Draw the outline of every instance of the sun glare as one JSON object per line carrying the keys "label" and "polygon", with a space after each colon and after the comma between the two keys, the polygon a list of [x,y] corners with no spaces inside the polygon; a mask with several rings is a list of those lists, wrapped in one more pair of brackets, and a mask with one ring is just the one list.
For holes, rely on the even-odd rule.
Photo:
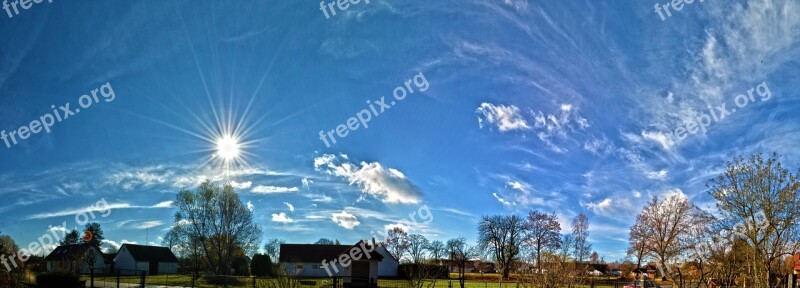
{"label": "sun glare", "polygon": [[230,161],[236,159],[240,154],[240,145],[237,139],[229,135],[227,135],[220,138],[216,141],[217,149],[217,155],[221,158],[226,161]]}

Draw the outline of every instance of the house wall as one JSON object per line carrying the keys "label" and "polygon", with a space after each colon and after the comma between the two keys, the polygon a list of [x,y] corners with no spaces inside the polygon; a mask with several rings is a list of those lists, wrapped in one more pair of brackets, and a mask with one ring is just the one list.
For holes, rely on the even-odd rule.
{"label": "house wall", "polygon": [[[95,272],[100,272],[105,266],[105,261],[101,253],[96,248],[92,247],[88,249],[94,250],[95,260],[94,268]],[[47,261],[47,270],[52,273],[54,270],[63,269],[65,265],[61,265],[60,261]],[[91,269],[88,264],[84,263],[83,264],[80,269],[80,273],[85,274],[89,274]]]}
{"label": "house wall", "polygon": [[133,257],[129,253],[126,249],[122,249],[124,250],[119,251],[117,255],[114,259],[116,269],[125,270],[129,271],[121,271],[122,274],[132,274],[136,273],[133,270],[143,270],[138,268],[136,263]]}
{"label": "house wall", "polygon": [[[328,273],[325,269],[320,262],[312,263],[313,262],[301,263],[294,263],[282,262],[280,263],[284,268],[288,274],[293,275],[309,277],[329,277]],[[336,269],[338,269],[338,273],[334,268],[328,261],[328,269],[332,276],[344,276],[345,268],[341,266],[337,261],[336,263]],[[317,266],[317,269],[314,269],[314,266]],[[303,268],[299,268],[300,264]]]}
{"label": "house wall", "polygon": [[159,269],[158,267],[159,274],[177,274],[178,264],[179,263],[165,263],[161,262],[163,263],[159,263]]}
{"label": "house wall", "polygon": [[399,261],[393,257],[383,245],[378,245],[376,251],[381,254],[383,258],[378,265],[378,270],[377,268],[378,273],[377,277],[396,277],[398,274]]}

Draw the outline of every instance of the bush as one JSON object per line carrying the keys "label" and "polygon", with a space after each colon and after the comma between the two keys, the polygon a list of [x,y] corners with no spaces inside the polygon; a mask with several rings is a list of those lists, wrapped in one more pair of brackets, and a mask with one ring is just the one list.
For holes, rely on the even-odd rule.
{"label": "bush", "polygon": [[399,277],[408,279],[413,278],[436,279],[449,279],[449,271],[448,267],[444,266],[424,264],[400,264],[398,268],[398,275]]}
{"label": "bush", "polygon": [[225,285],[240,286],[244,284],[236,277],[230,276],[203,276],[204,280],[209,284],[216,285]]}
{"label": "bush", "polygon": [[255,254],[252,259],[250,267],[250,271],[252,275],[259,277],[273,276],[273,267],[272,262],[269,256],[260,254]]}
{"label": "bush", "polygon": [[62,287],[75,288],[79,287],[81,282],[78,275],[66,272],[51,272],[42,274],[36,276],[36,282],[40,288],[60,288]]}

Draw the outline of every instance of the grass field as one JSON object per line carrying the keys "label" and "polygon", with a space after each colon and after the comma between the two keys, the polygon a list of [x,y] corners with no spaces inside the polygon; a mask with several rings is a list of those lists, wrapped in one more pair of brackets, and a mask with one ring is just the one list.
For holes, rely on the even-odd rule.
{"label": "grass field", "polygon": [[[498,283],[499,275],[493,274],[487,274],[471,273],[467,275],[466,287],[473,288],[497,288],[506,287],[508,288],[517,287],[516,283],[510,282]],[[190,287],[192,283],[192,277],[188,275],[158,275],[154,276],[148,276],[145,281],[146,285],[180,286],[185,287]],[[313,285],[304,285],[303,287],[318,288],[331,287],[332,279],[324,279],[303,279],[310,284],[313,282]],[[379,279],[379,287],[393,288],[394,287],[407,287],[407,282],[403,280],[397,280]],[[451,274],[451,279],[445,279],[435,280],[435,287],[440,288],[449,287],[451,282],[453,287],[459,287],[457,279],[457,274]],[[229,285],[226,287],[253,287],[253,277],[240,277],[241,285]],[[137,276],[122,276],[119,282],[126,283],[138,284],[141,279]],[[275,280],[269,279],[256,279],[256,287],[268,287],[269,284],[275,284]],[[221,285],[216,285],[208,284],[205,280],[199,279],[194,285],[194,287],[204,288],[221,287]],[[116,277],[111,276],[107,277],[95,277],[95,282],[107,282],[116,283]],[[606,286],[596,285],[595,288],[615,288],[612,286]],[[88,286],[89,276],[83,276],[82,279],[87,281]],[[602,280],[613,280],[615,279],[602,278]],[[577,288],[584,288],[578,285]],[[430,280],[433,285],[434,281]]]}

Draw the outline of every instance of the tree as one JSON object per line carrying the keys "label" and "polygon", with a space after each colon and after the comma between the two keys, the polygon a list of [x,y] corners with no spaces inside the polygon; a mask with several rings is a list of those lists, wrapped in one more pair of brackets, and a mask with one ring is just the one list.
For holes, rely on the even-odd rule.
{"label": "tree", "polygon": [[255,253],[250,264],[250,269],[252,274],[257,277],[261,277],[272,276],[272,261],[269,255]]}
{"label": "tree", "polygon": [[593,251],[590,256],[589,258],[589,262],[592,264],[596,264],[600,263],[600,258],[599,254],[595,251]]}
{"label": "tree", "polygon": [[60,245],[69,245],[80,244],[81,242],[79,234],[77,230],[73,228],[69,233],[65,234],[65,238],[60,241]]}
{"label": "tree", "polygon": [[447,249],[442,241],[436,240],[435,240],[430,243],[429,248],[430,255],[431,257],[434,261],[438,261],[442,259],[445,255]]}
{"label": "tree", "polygon": [[318,245],[335,245],[335,242],[332,240],[325,238],[321,238],[313,244]]}
{"label": "tree", "polygon": [[551,251],[559,249],[561,245],[560,233],[561,229],[560,224],[555,213],[551,214],[541,213],[533,210],[529,212],[527,222],[524,223],[524,227],[526,232],[525,240],[532,247],[534,259],[536,259],[536,264],[540,269],[542,251]]}
{"label": "tree", "polygon": [[400,260],[404,254],[409,245],[408,240],[408,234],[402,228],[398,227],[394,227],[393,229],[388,230],[387,239],[385,245],[387,249],[396,259]]}
{"label": "tree", "polygon": [[644,219],[639,219],[644,216],[640,215],[637,216],[637,220],[634,225],[630,228],[629,237],[629,246],[627,251],[627,255],[635,258],[636,260],[635,280],[638,280],[640,275],[640,270],[637,269],[641,267],[643,261],[647,254],[646,243],[648,237],[646,224]]}
{"label": "tree", "polygon": [[[0,261],[0,287],[16,287],[21,284],[23,278],[24,270],[23,263],[17,259],[17,253],[19,252],[19,248],[13,239],[7,235],[0,235]],[[12,257],[14,259],[7,259]]]}
{"label": "tree", "polygon": [[104,240],[103,231],[99,223],[93,222],[85,225],[85,231],[89,231],[87,232],[91,233],[85,236],[91,236],[88,242],[86,243],[89,243],[96,247],[100,247],[102,243],[102,240]]}
{"label": "tree", "polygon": [[774,287],[775,279],[779,277],[776,266],[780,258],[796,251],[800,242],[800,235],[797,222],[800,217],[800,196],[800,182],[798,178],[800,170],[793,174],[781,164],[776,153],[766,158],[760,152],[746,159],[740,156],[728,163],[722,174],[708,183],[709,193],[717,202],[716,206],[720,216],[719,224],[726,230],[741,237],[754,249],[750,261],[757,263],[752,274],[756,280],[756,285]]}
{"label": "tree", "polygon": [[254,253],[260,240],[261,230],[260,226],[256,224],[252,213],[235,192],[231,184],[221,187],[206,180],[193,191],[183,190],[178,193],[172,205],[178,209],[175,215],[174,226],[187,225],[181,229],[177,229],[174,233],[188,233],[183,237],[175,237],[175,239],[186,241],[183,245],[199,244],[201,253],[207,265],[207,269],[220,275],[229,273],[232,259],[237,248],[241,248],[247,254]]}
{"label": "tree", "polygon": [[266,255],[270,256],[271,259],[278,259],[280,256],[280,245],[285,243],[285,241],[277,238],[271,238],[265,243],[264,248]]}
{"label": "tree", "polygon": [[430,244],[429,240],[422,235],[418,234],[410,234],[408,237],[408,250],[412,263],[419,264],[423,260],[425,252],[427,251]]}
{"label": "tree", "polygon": [[465,288],[465,274],[467,262],[478,255],[477,250],[474,246],[469,246],[464,236],[459,238],[447,240],[446,248],[452,265],[456,265],[458,268],[458,279],[461,288]]}
{"label": "tree", "polygon": [[520,252],[520,245],[524,238],[523,219],[516,215],[503,216],[505,215],[497,215],[495,216],[482,216],[478,224],[478,239],[480,247],[484,250],[490,251],[502,272],[503,279],[508,279],[512,264],[515,262]]}
{"label": "tree", "polygon": [[696,206],[682,193],[676,193],[667,196],[661,200],[656,196],[646,205],[637,217],[637,223],[633,225],[644,234],[642,242],[645,252],[655,257],[666,271],[671,280],[676,281],[681,287],[683,274],[680,266],[676,266],[674,272],[671,265],[678,261],[680,256],[692,247],[692,238],[697,236],[697,228],[708,224],[708,216]]}
{"label": "tree", "polygon": [[573,219],[572,224],[572,234],[574,238],[573,245],[573,254],[577,262],[582,262],[589,257],[592,249],[591,245],[588,241],[589,231],[588,233],[589,223],[588,217],[584,214],[580,213]]}

